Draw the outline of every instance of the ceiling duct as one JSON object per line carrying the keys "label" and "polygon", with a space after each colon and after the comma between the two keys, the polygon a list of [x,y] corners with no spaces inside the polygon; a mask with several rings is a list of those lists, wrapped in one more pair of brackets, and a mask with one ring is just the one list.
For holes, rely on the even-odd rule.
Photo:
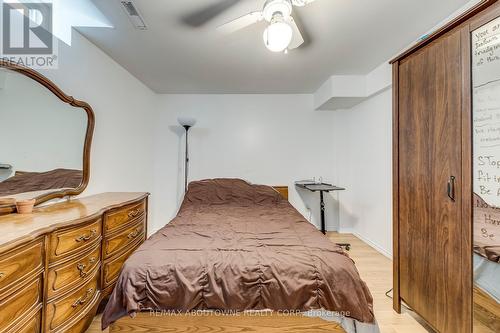
{"label": "ceiling duct", "polygon": [[134,27],[139,30],[147,30],[147,27],[143,18],[132,1],[120,1],[122,6]]}

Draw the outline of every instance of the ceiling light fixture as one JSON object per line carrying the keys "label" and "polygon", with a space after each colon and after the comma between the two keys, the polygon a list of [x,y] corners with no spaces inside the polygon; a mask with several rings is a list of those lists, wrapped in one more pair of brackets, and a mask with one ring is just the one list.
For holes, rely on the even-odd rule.
{"label": "ceiling light fixture", "polygon": [[288,53],[289,50],[293,50],[302,46],[305,41],[294,17],[297,13],[293,13],[293,6],[302,7],[316,0],[266,0],[262,11],[254,11],[240,17],[222,25],[217,28],[218,31],[225,34],[230,34],[261,21],[265,21],[269,23],[263,34],[264,45],[272,52],[281,52]]}
{"label": "ceiling light fixture", "polygon": [[293,30],[291,26],[285,21],[281,13],[278,13],[273,16],[269,26],[265,30],[263,36],[264,41],[265,45],[270,51],[275,52],[282,52],[286,50],[290,44],[292,40],[293,36]]}

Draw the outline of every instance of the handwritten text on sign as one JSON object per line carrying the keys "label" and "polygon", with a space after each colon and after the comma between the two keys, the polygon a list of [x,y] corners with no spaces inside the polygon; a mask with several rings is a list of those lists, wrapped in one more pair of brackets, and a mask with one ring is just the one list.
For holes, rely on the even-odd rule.
{"label": "handwritten text on sign", "polygon": [[478,195],[489,205],[495,207],[500,207],[500,20],[495,20],[472,33],[473,74],[473,127],[474,171],[474,192]]}

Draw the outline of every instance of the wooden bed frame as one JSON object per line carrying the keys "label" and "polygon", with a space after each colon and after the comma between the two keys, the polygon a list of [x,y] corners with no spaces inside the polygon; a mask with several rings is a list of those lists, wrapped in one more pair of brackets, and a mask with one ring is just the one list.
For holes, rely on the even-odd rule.
{"label": "wooden bed frame", "polygon": [[289,198],[289,190],[288,186],[272,186],[275,190],[279,192],[284,198],[288,200]]}
{"label": "wooden bed frame", "polygon": [[[345,333],[344,329],[338,323],[325,321],[319,318],[312,318],[299,315],[282,315],[275,313],[266,313],[263,315],[256,314],[248,315],[225,315],[220,314],[206,315],[184,314],[163,314],[159,312],[142,312],[137,314],[134,318],[127,316],[118,320],[109,327],[109,332],[131,333],[134,332],[176,332],[188,333],[201,332],[205,333],[218,332],[230,333],[243,332],[263,333],[294,332],[301,333],[306,331],[311,332]],[[287,201],[289,192],[288,186],[273,186]]]}
{"label": "wooden bed frame", "polygon": [[155,332],[186,333],[193,333],[197,332],[210,333],[220,332],[227,333],[239,333],[243,332],[262,333],[279,333],[283,332],[294,333],[312,332],[319,333],[323,332],[334,333],[346,333],[339,324],[330,322],[317,318],[310,318],[302,316],[283,316],[275,314],[269,314],[264,316],[254,315],[250,315],[246,316],[242,315],[192,315],[188,314],[180,315],[154,315],[156,313],[142,312],[137,314],[135,318],[123,317],[110,326],[109,333]]}

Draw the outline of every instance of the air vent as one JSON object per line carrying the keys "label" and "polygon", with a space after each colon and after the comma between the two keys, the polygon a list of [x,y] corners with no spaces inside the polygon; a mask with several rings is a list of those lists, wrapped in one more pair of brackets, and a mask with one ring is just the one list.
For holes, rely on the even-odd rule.
{"label": "air vent", "polygon": [[147,27],[143,18],[137,9],[132,1],[120,1],[122,6],[134,27],[139,30],[147,30]]}

